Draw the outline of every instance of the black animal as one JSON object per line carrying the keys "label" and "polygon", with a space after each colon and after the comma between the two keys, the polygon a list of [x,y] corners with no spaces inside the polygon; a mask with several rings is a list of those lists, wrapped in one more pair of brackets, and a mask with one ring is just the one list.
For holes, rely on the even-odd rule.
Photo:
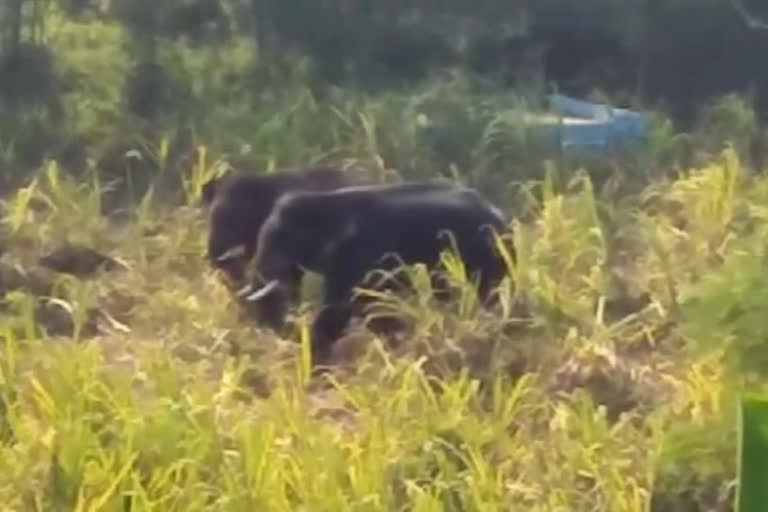
{"label": "black animal", "polygon": [[[324,305],[314,321],[310,332],[315,359],[322,360],[326,358],[334,341],[341,335],[354,311],[367,301],[352,295],[354,286],[378,288],[392,287],[393,281],[371,282],[372,269],[392,270],[402,264],[424,263],[431,271],[437,268],[441,251],[451,246],[450,231],[470,277],[478,277],[479,295],[484,302],[506,272],[505,262],[495,248],[489,227],[500,235],[508,231],[507,223],[499,210],[485,201],[473,190],[440,183],[421,182],[389,185],[356,186],[333,191],[294,192],[280,198],[262,228],[254,261],[256,271],[267,284],[247,298],[254,301],[289,293],[294,274],[302,268],[319,273],[325,280]],[[283,318],[273,318],[270,323],[277,326]]]}
{"label": "black animal", "polygon": [[[212,267],[221,271],[226,275],[231,286],[239,289],[247,282],[246,269],[255,251],[258,236],[263,223],[270,213],[276,200],[287,192],[303,190],[331,190],[347,186],[369,183],[369,175],[361,168],[346,169],[331,165],[316,165],[304,167],[279,169],[269,174],[256,174],[233,172],[207,182],[202,186],[201,203],[210,207],[207,258]],[[278,325],[270,323],[270,319],[283,317],[287,300],[298,301],[302,272],[295,272],[285,278],[293,292],[289,295],[274,294],[258,302],[244,302],[243,306],[256,318],[277,329]],[[251,279],[251,284],[240,292],[240,296],[261,283],[256,279]]]}
{"label": "black animal", "polygon": [[347,171],[335,166],[318,166],[300,168],[284,168],[270,174],[256,174],[233,172],[209,181],[202,186],[201,202],[206,206],[210,206],[207,251],[207,259],[213,267],[220,270],[236,285],[244,284],[247,265],[254,253],[259,232],[264,221],[268,216],[276,200],[286,192],[301,190],[331,190],[345,186],[368,183],[366,176],[358,171]]}

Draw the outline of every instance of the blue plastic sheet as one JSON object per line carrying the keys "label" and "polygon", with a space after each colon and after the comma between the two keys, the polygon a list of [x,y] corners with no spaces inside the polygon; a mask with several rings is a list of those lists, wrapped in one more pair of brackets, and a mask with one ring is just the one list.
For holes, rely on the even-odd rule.
{"label": "blue plastic sheet", "polygon": [[558,124],[557,135],[561,148],[570,148],[574,147],[602,151],[610,151],[624,147],[628,144],[642,140],[647,134],[647,121],[642,114],[625,109],[611,107],[607,105],[589,102],[556,94],[550,96],[550,108],[556,113],[562,116]]}

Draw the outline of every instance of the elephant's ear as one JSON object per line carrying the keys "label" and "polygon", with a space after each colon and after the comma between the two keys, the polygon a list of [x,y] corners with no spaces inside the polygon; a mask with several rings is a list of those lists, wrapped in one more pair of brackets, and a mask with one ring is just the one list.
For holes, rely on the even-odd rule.
{"label": "elephant's ear", "polygon": [[338,248],[338,247],[351,238],[357,235],[359,228],[358,220],[354,218],[346,218],[343,222],[341,227],[333,238],[325,243],[321,251],[322,258],[326,258]]}

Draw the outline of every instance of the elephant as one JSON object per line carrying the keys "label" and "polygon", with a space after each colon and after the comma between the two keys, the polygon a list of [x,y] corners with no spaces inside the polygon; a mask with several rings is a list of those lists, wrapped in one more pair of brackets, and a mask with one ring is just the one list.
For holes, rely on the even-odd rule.
{"label": "elephant", "polygon": [[[367,301],[353,295],[355,286],[386,288],[399,283],[385,280],[374,285],[370,279],[374,270],[392,270],[403,264],[423,263],[429,270],[435,270],[440,262],[441,251],[448,248],[451,234],[469,275],[478,278],[478,296],[488,305],[491,293],[507,272],[506,263],[495,244],[489,229],[500,235],[511,232],[502,212],[484,199],[474,189],[427,181],[395,184],[355,186],[326,191],[298,191],[285,194],[276,203],[260,232],[253,264],[262,286],[247,297],[249,301],[259,301],[291,293],[293,276],[304,269],[320,274],[324,278],[325,288],[322,308],[313,321],[310,332],[313,353],[317,361],[326,360],[335,341],[341,336],[354,312]],[[280,325],[282,318],[271,318],[271,325]]]}

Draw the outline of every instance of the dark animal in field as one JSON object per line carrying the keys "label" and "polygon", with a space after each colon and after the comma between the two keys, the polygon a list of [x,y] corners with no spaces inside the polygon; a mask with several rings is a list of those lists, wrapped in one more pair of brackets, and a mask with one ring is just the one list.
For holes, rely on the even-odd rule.
{"label": "dark animal in field", "polygon": [[[365,171],[357,168],[346,170],[332,165],[319,165],[300,168],[283,168],[269,174],[256,174],[235,172],[208,181],[202,188],[201,203],[210,207],[207,258],[212,267],[222,271],[236,288],[246,283],[246,269],[255,252],[258,235],[263,223],[270,213],[276,200],[287,192],[305,190],[331,190],[347,186],[369,183]],[[268,310],[285,307],[282,302],[273,303],[268,300],[259,304],[255,315],[260,316],[277,314]],[[299,282],[302,274],[294,273],[293,279]]]}
{"label": "dark animal in field", "polygon": [[[346,170],[333,166],[312,166],[304,168],[281,169],[269,174],[231,173],[209,181],[202,186],[202,203],[210,206],[210,223],[207,254],[210,264],[224,272],[229,278],[238,283],[244,282],[247,263],[253,256],[259,231],[277,199],[284,193],[301,190],[332,190],[346,186],[368,183],[359,171]],[[240,255],[231,254],[239,249]]]}
{"label": "dark animal in field", "polygon": [[[500,235],[508,232],[507,224],[501,212],[471,189],[433,182],[350,187],[335,191],[290,193],[279,199],[261,231],[254,263],[261,280],[267,284],[247,298],[253,302],[289,293],[295,273],[303,268],[320,274],[325,280],[324,305],[314,321],[310,333],[314,355],[318,361],[326,358],[333,343],[344,331],[352,315],[369,301],[353,294],[354,286],[382,289],[405,284],[388,281],[371,282],[372,270],[394,270],[402,264],[424,263],[429,270],[437,270],[442,250],[450,248],[453,239],[470,278],[478,278],[479,296],[486,304],[493,289],[506,274],[506,266],[494,243],[490,228]],[[271,318],[269,324],[279,325],[283,318]]]}

